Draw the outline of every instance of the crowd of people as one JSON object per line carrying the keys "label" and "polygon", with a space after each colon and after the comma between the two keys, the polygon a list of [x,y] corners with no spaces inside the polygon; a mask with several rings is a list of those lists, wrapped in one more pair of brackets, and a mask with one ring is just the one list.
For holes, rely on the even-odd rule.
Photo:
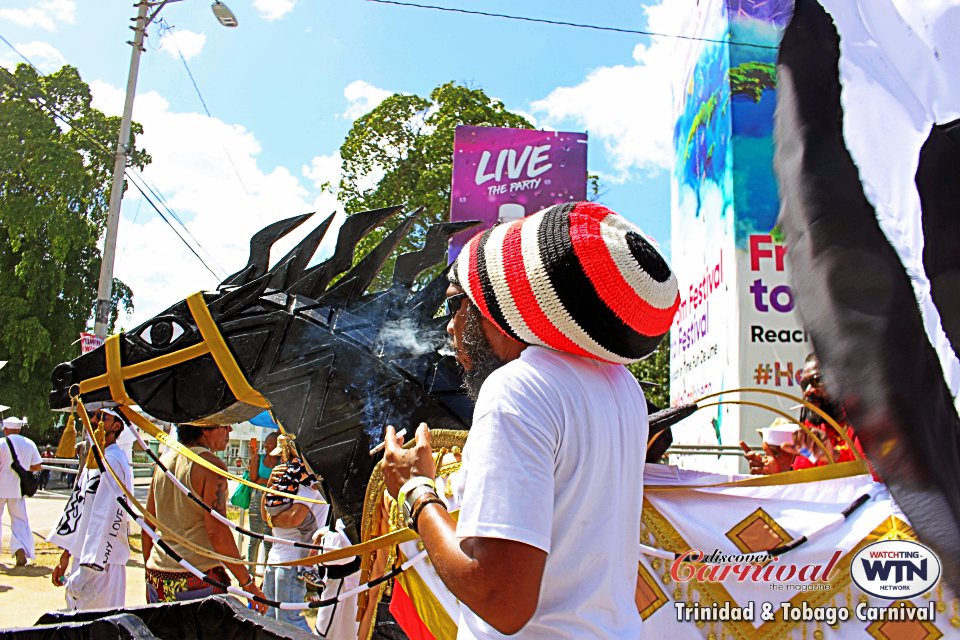
{"label": "crowd of people", "polygon": [[[146,503],[148,513],[162,523],[162,530],[177,532],[162,545],[155,545],[149,535],[142,536],[146,601],[151,603],[190,600],[225,592],[223,588],[198,579],[181,564],[182,559],[222,586],[231,583],[231,575],[243,590],[252,595],[280,602],[304,602],[309,587],[318,594],[330,587],[340,591],[345,575],[329,580],[324,569],[276,566],[306,556],[309,548],[249,537],[245,563],[231,529],[185,494],[168,476],[158,471],[152,479]],[[123,607],[126,603],[126,566],[130,556],[128,511],[117,500],[134,490],[130,457],[118,444],[123,434],[132,428],[128,419],[116,409],[102,408],[90,412],[91,425],[103,435],[103,462],[99,463],[82,440],[77,449],[80,467],[60,517],[46,539],[63,550],[50,576],[53,585],[64,588],[66,609],[81,610]],[[262,451],[251,450],[248,478],[257,485],[305,498],[309,503],[256,491],[248,512],[251,531],[297,542],[334,547],[350,543],[341,530],[327,528],[329,509],[321,492],[319,479],[309,473],[291,438],[276,431],[265,437]],[[0,442],[0,522],[9,513],[11,532],[9,553],[20,567],[35,558],[34,540],[14,459],[43,486],[43,460],[53,458],[52,448],[41,449],[20,432],[27,422],[9,418],[3,422],[4,437]],[[160,459],[179,483],[221,516],[227,514],[227,479],[213,469],[227,470],[219,455],[227,448],[231,425],[203,426],[179,425],[176,432],[177,440],[197,456],[191,460],[171,448]],[[299,611],[269,607],[251,598],[250,608],[309,632],[313,631]],[[317,615],[318,636],[335,630],[332,608]],[[346,627],[356,629],[355,621],[347,620]],[[259,575],[252,569],[258,566],[264,569]]]}
{"label": "crowd of people", "polygon": [[[170,448],[160,460],[176,481],[159,471],[152,479],[146,503],[148,522],[163,522],[157,529],[177,532],[158,546],[148,534],[142,537],[145,572],[145,598],[148,603],[193,600],[224,592],[232,577],[243,590],[254,596],[282,602],[305,602],[308,585],[320,593],[327,585],[323,571],[275,565],[306,556],[307,547],[263,542],[265,559],[260,557],[259,538],[250,536],[244,563],[232,529],[181,490],[182,485],[219,515],[227,514],[227,478],[214,470],[226,471],[226,465],[218,455],[226,449],[231,429],[229,425],[200,426],[182,425],[176,428],[177,441],[196,455],[189,458]],[[62,514],[47,540],[64,549],[51,577],[54,585],[65,588],[66,608],[80,610],[123,607],[125,603],[126,583],[125,566],[131,554],[127,536],[129,514],[116,500],[133,489],[133,476],[129,461],[117,444],[120,433],[131,425],[122,414],[109,408],[92,412],[91,423],[103,431],[105,464],[84,464]],[[289,497],[257,493],[249,508],[251,531],[301,543],[342,545],[345,537],[325,526],[330,512],[321,492],[318,479],[308,472],[291,438],[276,432],[268,434],[261,454],[251,450],[250,481],[265,487],[302,497],[312,502],[299,502]],[[311,633],[312,629],[299,611],[274,608],[252,599],[249,605],[255,610]],[[322,629],[331,629],[331,612],[317,617]],[[206,583],[185,568],[184,561],[212,580]],[[265,565],[262,575],[257,575],[253,567]]]}

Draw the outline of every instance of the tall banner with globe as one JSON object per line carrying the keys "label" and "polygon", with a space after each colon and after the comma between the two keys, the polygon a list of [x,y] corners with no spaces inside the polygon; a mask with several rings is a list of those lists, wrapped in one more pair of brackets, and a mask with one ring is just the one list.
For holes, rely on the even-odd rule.
{"label": "tall banner with globe", "polygon": [[450,221],[480,220],[483,224],[454,236],[450,244],[449,260],[453,262],[464,244],[472,237],[498,222],[518,219],[555,204],[586,199],[587,159],[587,133],[560,132],[475,126],[458,126],[455,132]]}
{"label": "tall banner with globe", "polygon": [[[739,353],[737,346],[733,184],[730,118],[729,45],[725,43],[724,0],[707,0],[692,14],[685,32],[696,33],[704,39],[688,41],[683,53],[685,72],[674,89],[676,119],[673,138],[675,156],[672,183],[672,263],[679,282],[681,301],[671,332],[671,405],[684,404],[727,388],[735,388]],[[676,443],[714,446],[738,439],[739,408],[729,406],[698,412],[673,432]],[[723,461],[699,458],[670,460],[682,466],[713,466]]]}
{"label": "tall banner with globe", "polygon": [[[761,46],[731,46],[730,51],[731,130],[733,165],[739,326],[738,338],[741,352],[739,368],[740,386],[771,389],[797,395],[801,393],[798,380],[805,356],[814,350],[796,312],[793,293],[789,283],[790,264],[783,236],[776,225],[780,204],[773,167],[773,126],[776,101],[776,64],[778,45],[793,13],[793,0],[727,0],[729,40]],[[755,429],[768,425],[775,416],[760,409],[745,407],[741,414],[741,434],[755,436]],[[772,404],[789,411],[794,402],[783,400]]]}
{"label": "tall banner with globe", "polygon": [[[811,347],[794,311],[793,294],[788,283],[789,259],[776,223],[779,202],[773,170],[773,114],[776,101],[775,64],[778,44],[792,12],[792,0],[712,0],[700,3],[686,30],[704,39],[683,44],[685,71],[675,89],[675,111],[672,219],[673,264],[681,286],[681,306],[671,333],[671,403],[686,403],[718,391],[743,387],[766,388],[799,395],[798,374]],[[757,445],[757,429],[768,425],[776,415],[750,406],[726,405],[687,422],[674,436],[678,443],[701,445],[735,445],[742,439]],[[708,460],[701,457],[672,460],[680,464],[735,473],[741,463],[736,456]],[[764,400],[782,410],[790,410],[791,401]]]}

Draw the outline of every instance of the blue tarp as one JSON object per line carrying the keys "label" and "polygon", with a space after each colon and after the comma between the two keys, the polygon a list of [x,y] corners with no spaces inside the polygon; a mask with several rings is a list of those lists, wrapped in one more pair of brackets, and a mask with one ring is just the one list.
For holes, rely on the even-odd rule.
{"label": "blue tarp", "polygon": [[272,418],[269,411],[265,411],[249,420],[251,424],[259,427],[268,428],[274,430],[278,430],[279,426]]}

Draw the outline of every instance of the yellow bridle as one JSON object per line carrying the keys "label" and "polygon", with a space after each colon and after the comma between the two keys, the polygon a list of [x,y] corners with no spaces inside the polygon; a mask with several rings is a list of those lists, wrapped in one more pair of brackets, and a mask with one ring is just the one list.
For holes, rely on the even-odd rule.
{"label": "yellow bridle", "polygon": [[236,399],[247,404],[266,409],[270,407],[269,402],[250,385],[225,342],[204,301],[202,292],[196,292],[185,300],[203,340],[191,346],[127,366],[122,366],[120,354],[120,334],[108,337],[105,342],[106,373],[80,382],[79,393],[83,394],[104,388],[109,388],[112,399],[122,405],[131,406],[137,404],[126,393],[124,381],[172,367],[208,354],[212,356],[222,376]]}
{"label": "yellow bridle", "polygon": [[78,401],[82,394],[109,387],[111,399],[119,404],[121,412],[141,429],[174,451],[218,475],[260,491],[312,503],[326,504],[325,501],[295,495],[269,488],[228,472],[213,464],[173,439],[164,431],[130,408],[137,404],[126,392],[124,381],[159,371],[210,354],[236,400],[268,410],[271,405],[259,392],[250,385],[230,350],[204,301],[202,292],[198,292],[185,299],[203,341],[191,346],[127,366],[122,365],[120,351],[121,333],[108,337],[104,343],[106,373],[82,381],[76,386],[78,393],[72,398]]}

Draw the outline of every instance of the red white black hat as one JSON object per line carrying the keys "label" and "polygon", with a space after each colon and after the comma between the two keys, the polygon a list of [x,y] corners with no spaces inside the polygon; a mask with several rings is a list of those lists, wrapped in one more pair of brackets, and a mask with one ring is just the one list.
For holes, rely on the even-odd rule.
{"label": "red white black hat", "polygon": [[450,280],[462,288],[485,317],[507,335],[523,343],[541,345],[572,354],[619,364],[634,363],[653,352],[670,327],[680,301],[676,278],[658,251],[645,239],[639,229],[609,209],[595,203],[581,202],[553,206],[523,219],[496,226],[468,241],[450,271]]}

